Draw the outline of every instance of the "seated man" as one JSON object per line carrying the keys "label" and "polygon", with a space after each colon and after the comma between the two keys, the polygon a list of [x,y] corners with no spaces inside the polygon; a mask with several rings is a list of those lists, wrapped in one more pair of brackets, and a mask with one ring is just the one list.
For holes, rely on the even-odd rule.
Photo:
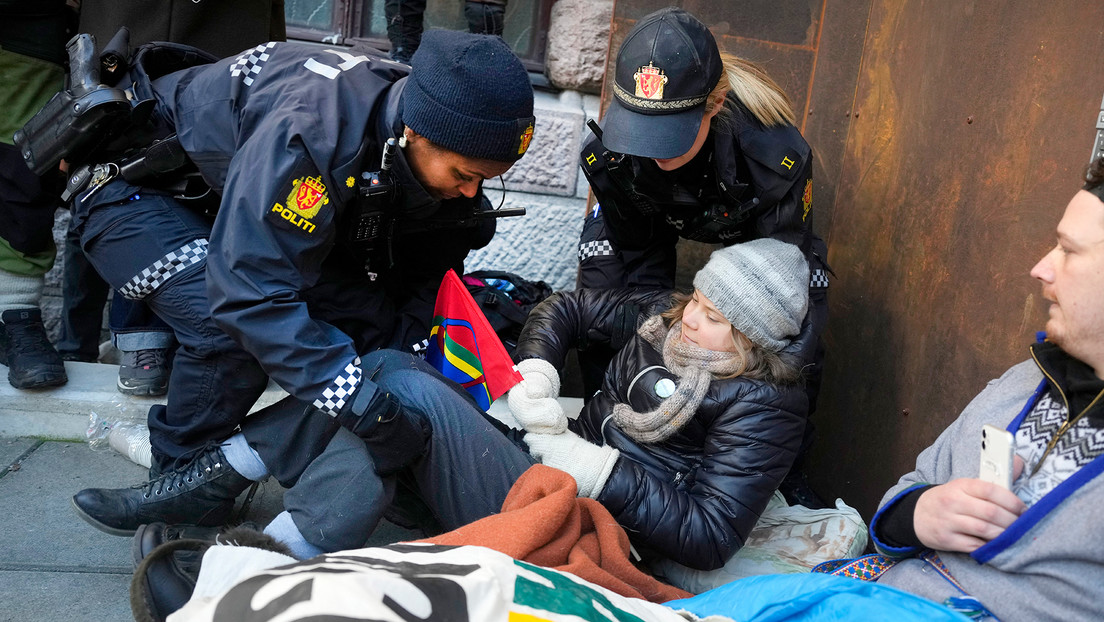
{"label": "seated man", "polygon": [[[1104,468],[1104,344],[1104,160],[1097,160],[1090,168],[1084,188],[1072,198],[1057,228],[1057,244],[1030,272],[1043,283],[1043,296],[1050,304],[1045,340],[1031,346],[1032,359],[1014,366],[980,393],[934,444],[919,455],[916,468],[888,491],[870,526],[878,550],[898,560],[877,581],[944,603],[950,598],[971,598],[964,603],[1005,620],[1086,620],[1100,617],[1100,585],[1104,584],[1104,529],[1092,518],[1104,501],[1104,478],[1097,477]],[[977,478],[982,424],[1004,427],[1014,434],[1016,475],[1011,491]]]}

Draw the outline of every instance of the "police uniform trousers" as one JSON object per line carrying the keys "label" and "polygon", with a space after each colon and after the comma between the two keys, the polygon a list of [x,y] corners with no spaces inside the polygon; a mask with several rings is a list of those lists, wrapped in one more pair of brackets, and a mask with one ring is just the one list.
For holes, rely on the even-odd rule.
{"label": "police uniform trousers", "polygon": [[138,188],[119,181],[107,185],[88,199],[73,201],[73,225],[88,259],[108,284],[122,297],[143,301],[172,328],[179,343],[168,388],[167,405],[152,406],[148,418],[155,471],[171,467],[176,460],[208,443],[230,437],[266,386],[268,378],[256,360],[214,323],[207,294],[205,268],[211,221],[200,213],[186,207],[169,195]]}

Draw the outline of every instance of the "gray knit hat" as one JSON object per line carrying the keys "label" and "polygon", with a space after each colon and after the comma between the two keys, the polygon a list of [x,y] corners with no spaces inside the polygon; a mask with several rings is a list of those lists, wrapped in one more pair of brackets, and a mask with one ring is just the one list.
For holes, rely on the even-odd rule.
{"label": "gray knit hat", "polygon": [[801,251],[796,246],[769,238],[765,238],[731,246],[713,252],[708,262],[694,277],[693,285],[710,300],[730,323],[755,343],[771,351],[779,351],[789,344],[789,338],[798,334],[808,307],[809,266]]}

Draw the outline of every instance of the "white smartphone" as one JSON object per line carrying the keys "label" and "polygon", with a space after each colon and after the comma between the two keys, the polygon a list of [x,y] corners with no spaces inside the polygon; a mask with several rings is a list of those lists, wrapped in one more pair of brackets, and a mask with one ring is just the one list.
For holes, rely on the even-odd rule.
{"label": "white smartphone", "polygon": [[980,459],[979,478],[1011,490],[1012,485],[1014,442],[1012,432],[987,424],[982,426],[981,450]]}

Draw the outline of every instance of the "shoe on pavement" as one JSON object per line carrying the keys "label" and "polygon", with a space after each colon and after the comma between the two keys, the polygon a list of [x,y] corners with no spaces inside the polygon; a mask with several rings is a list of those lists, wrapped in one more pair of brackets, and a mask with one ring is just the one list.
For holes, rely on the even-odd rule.
{"label": "shoe on pavement", "polygon": [[49,341],[42,322],[41,311],[35,308],[5,310],[0,317],[0,363],[8,367],[8,380],[13,387],[20,389],[32,389],[59,386],[68,382],[63,360]]}
{"label": "shoe on pavement", "polygon": [[120,392],[129,395],[160,396],[167,392],[168,382],[170,373],[167,363],[167,349],[147,349],[134,351],[122,351],[117,385]]}
{"label": "shoe on pavement", "polygon": [[268,535],[257,530],[254,524],[248,523],[226,530],[219,528],[188,525],[168,525],[163,522],[138,526],[132,544],[132,554],[136,568],[131,587],[131,606],[136,620],[152,619],[162,620],[185,605],[192,595],[200,572],[203,555],[211,545],[230,545],[260,548],[290,555],[286,548]]}
{"label": "shoe on pavement", "polygon": [[230,518],[237,496],[253,483],[230,466],[219,446],[213,445],[204,450],[186,465],[140,485],[122,489],[85,489],[73,496],[72,503],[79,516],[97,529],[113,535],[131,536],[141,524],[157,522],[194,524],[201,526],[213,526],[225,524]]}

